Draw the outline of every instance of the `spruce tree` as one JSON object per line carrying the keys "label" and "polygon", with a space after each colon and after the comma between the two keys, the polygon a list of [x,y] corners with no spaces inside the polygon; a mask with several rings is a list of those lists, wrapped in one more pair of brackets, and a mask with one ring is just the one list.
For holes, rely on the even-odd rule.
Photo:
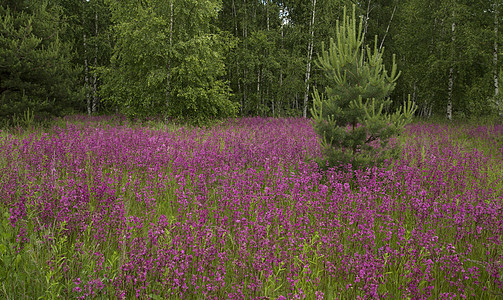
{"label": "spruce tree", "polygon": [[416,108],[414,104],[409,101],[392,114],[388,113],[391,107],[392,102],[389,97],[400,74],[397,70],[394,58],[390,75],[383,64],[383,49],[378,49],[376,36],[373,49],[363,44],[362,25],[362,19],[357,26],[355,14],[355,7],[353,6],[352,18],[347,17],[345,9],[342,24],[337,21],[336,40],[331,39],[328,51],[322,43],[322,53],[316,62],[317,66],[323,70],[329,83],[325,89],[325,93],[320,93],[315,87],[313,95],[313,107],[311,111],[314,118],[315,130],[320,135],[324,147],[325,157],[321,163],[322,167],[329,166],[338,166],[350,164],[355,168],[375,165],[395,156],[398,152],[397,146],[389,143],[391,137],[399,133],[406,124],[410,122]]}

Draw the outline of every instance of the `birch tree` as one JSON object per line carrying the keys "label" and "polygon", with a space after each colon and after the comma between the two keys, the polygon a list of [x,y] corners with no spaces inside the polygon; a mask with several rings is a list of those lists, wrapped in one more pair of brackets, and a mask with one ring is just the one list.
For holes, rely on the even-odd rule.
{"label": "birch tree", "polygon": [[102,87],[103,94],[107,95],[107,101],[117,106],[122,112],[132,116],[165,115],[185,118],[197,123],[206,121],[210,118],[235,115],[237,107],[229,98],[230,89],[224,79],[225,75],[224,57],[233,44],[233,40],[212,31],[212,23],[221,7],[221,2],[217,0],[194,1],[190,0],[173,0],[169,1],[151,0],[142,1],[130,0],[119,3],[110,0],[115,27],[116,41],[111,67],[102,70],[105,83]]}
{"label": "birch tree", "polygon": [[88,52],[87,37],[87,33],[85,29],[86,27],[86,19],[85,12],[87,7],[88,1],[86,0],[82,0],[81,16],[82,20],[82,39],[83,43],[82,46],[84,54],[83,58],[84,62],[84,88],[85,92],[87,112],[90,116],[92,112],[91,105],[91,100],[89,80],[89,71]]}
{"label": "birch tree", "polygon": [[500,79],[499,74],[500,74],[499,59],[499,42],[500,38],[499,35],[500,13],[500,0],[494,0],[492,4],[492,11],[494,16],[493,23],[494,38],[493,45],[493,74],[494,92],[494,96],[492,99],[492,106],[495,107],[500,117],[503,116],[503,105],[500,94],[499,87],[499,83]]}
{"label": "birch tree", "polygon": [[[446,113],[447,111],[447,118],[448,120],[452,120],[452,109],[454,82],[454,67],[452,64],[449,68],[448,87],[448,91],[447,108]],[[451,28],[451,38],[452,42],[451,49],[451,57],[455,57],[455,52],[456,50],[454,45],[455,39],[455,33],[456,23],[454,19],[456,13],[452,12],[452,16],[453,18]]]}
{"label": "birch tree", "polygon": [[304,94],[303,109],[303,117],[305,118],[307,117],[308,95],[309,97],[310,85],[311,67],[314,44],[314,32],[316,17],[316,0],[312,0],[311,17],[309,25],[310,36],[307,51],[307,61],[306,68],[305,83],[306,89]]}

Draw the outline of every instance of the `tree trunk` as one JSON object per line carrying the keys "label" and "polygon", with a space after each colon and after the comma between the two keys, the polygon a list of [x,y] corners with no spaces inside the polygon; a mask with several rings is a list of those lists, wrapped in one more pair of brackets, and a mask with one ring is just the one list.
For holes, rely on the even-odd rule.
{"label": "tree trunk", "polygon": [[260,106],[262,103],[262,97],[260,92],[261,76],[261,68],[259,68],[257,74],[257,107],[257,111],[260,115],[260,110],[261,110]]}
{"label": "tree trunk", "polygon": [[[454,66],[451,66],[449,70],[448,93],[447,114],[447,116],[448,120],[452,120],[452,116],[453,96],[454,74]],[[454,44],[455,38],[454,34],[456,25],[454,21],[453,20],[451,28],[452,38],[452,44],[453,42],[452,48],[456,47],[455,46]],[[453,50],[453,54],[454,56],[454,52]]]}
{"label": "tree trunk", "polygon": [[[244,11],[242,23],[242,35],[244,42],[244,47],[246,51],[247,49],[247,40],[246,42],[247,34],[247,20],[246,18],[248,14],[247,4],[247,0],[244,0],[243,3]],[[247,92],[248,86],[246,82],[247,74],[248,74],[246,65],[245,63],[243,73],[244,71],[243,92],[242,107],[244,107],[247,103]]]}
{"label": "tree trunk", "polygon": [[97,111],[98,104],[97,85],[97,72],[96,72],[98,56],[98,13],[96,9],[95,14],[95,49],[94,64],[93,85],[93,93],[92,108],[92,112],[94,115]]}
{"label": "tree trunk", "polygon": [[[265,108],[267,106],[267,102],[268,102],[270,98],[269,93],[269,86],[267,86],[266,89],[265,96],[263,98],[263,104]],[[272,106],[272,111],[274,111],[274,104],[270,105]],[[264,112],[264,115],[267,116],[267,114],[268,113]]]}
{"label": "tree trunk", "polygon": [[169,41],[170,46],[172,46],[173,34],[174,16],[174,9],[173,0],[170,0],[170,29],[169,34],[170,32]]}
{"label": "tree trunk", "polygon": [[[242,105],[242,114],[244,111],[243,107],[247,104],[247,85],[244,81],[243,84],[243,90]],[[247,71],[246,66],[243,71],[243,79],[247,80],[246,79],[247,75]]]}
{"label": "tree trunk", "polygon": [[91,96],[89,92],[89,65],[87,55],[87,40],[86,29],[85,14],[87,2],[86,0],[83,0],[82,12],[83,36],[84,61],[84,77],[85,81],[84,86],[86,97],[86,102],[88,115],[91,115],[92,111],[91,98]]}
{"label": "tree trunk", "polygon": [[85,85],[86,101],[87,105],[87,109],[88,115],[91,115],[92,111],[91,104],[91,99],[89,89],[89,69],[87,55],[87,44],[86,42],[87,38],[85,32],[83,36],[84,57],[84,63],[85,69],[84,67]]}
{"label": "tree trunk", "polygon": [[232,0],[232,11],[234,20],[235,34],[237,37],[238,35],[238,31],[237,14],[236,9],[235,2],[236,1]]}
{"label": "tree trunk", "polygon": [[496,101],[499,94],[499,80],[498,59],[498,44],[499,34],[498,30],[499,24],[499,5],[498,0],[495,0],[494,5],[494,36],[493,57],[493,64],[494,86],[494,93]]}
{"label": "tree trunk", "polygon": [[366,14],[364,22],[363,35],[363,42],[362,40],[361,50],[363,54],[363,58],[361,61],[362,65],[365,60],[366,48],[366,36],[368,29],[368,22],[371,9],[370,7],[371,5],[371,0],[368,0]]}
{"label": "tree trunk", "polygon": [[248,12],[247,11],[247,2],[248,1],[244,0],[244,6],[243,23],[243,38],[246,38],[247,36],[247,28],[246,17]]}
{"label": "tree trunk", "polygon": [[[234,34],[237,38],[239,33],[238,30],[237,10],[236,9],[235,0],[232,0],[232,15],[234,22]],[[242,90],[241,88],[241,84],[239,76],[240,72],[239,59],[236,59],[235,74],[237,74],[238,80],[237,78],[238,90],[238,94],[241,94]],[[243,110],[243,100],[241,96],[240,103],[241,103],[240,108],[240,112],[242,116]],[[230,82],[230,78],[229,76],[229,80]]]}
{"label": "tree trunk", "polygon": [[394,8],[392,14],[390,18],[390,20],[387,26],[386,31],[379,47],[379,50],[383,50],[382,49],[384,45],[384,42],[389,31],[390,26],[394,16],[397,6],[394,6]]}
{"label": "tree trunk", "polygon": [[312,14],[310,22],[310,40],[308,45],[307,62],[305,80],[305,86],[306,88],[304,96],[303,109],[303,117],[306,118],[307,116],[307,109],[308,99],[310,87],[310,83],[309,81],[311,73],[311,66],[312,56],[314,44],[314,28],[315,20],[316,4],[316,0],[312,0]]}
{"label": "tree trunk", "polygon": [[266,16],[267,20],[266,21],[267,31],[269,31],[270,27],[269,9],[269,4],[267,0],[266,2]]}
{"label": "tree trunk", "polygon": [[[278,111],[278,115],[280,115],[283,101],[283,87],[282,89],[283,81],[283,65],[281,64],[280,68],[279,87],[279,94],[280,92],[279,98]],[[283,51],[284,47],[284,35],[283,22],[282,20],[281,27],[281,48]]]}
{"label": "tree trunk", "polygon": [[[283,101],[283,91],[282,87],[283,83],[283,71],[281,67],[280,71],[279,84],[279,102],[277,108],[278,112],[278,116],[280,116],[281,112],[281,109]],[[274,101],[275,97],[273,100],[273,104],[275,100]]]}
{"label": "tree trunk", "polygon": [[[170,110],[169,109],[169,105],[171,89],[170,85],[171,79],[171,54],[168,58],[167,73],[166,94],[166,109]],[[172,51],[173,40],[173,36],[174,14],[174,9],[173,0],[170,0],[169,5],[170,3],[170,15],[169,36],[169,43],[170,49],[168,50]]]}

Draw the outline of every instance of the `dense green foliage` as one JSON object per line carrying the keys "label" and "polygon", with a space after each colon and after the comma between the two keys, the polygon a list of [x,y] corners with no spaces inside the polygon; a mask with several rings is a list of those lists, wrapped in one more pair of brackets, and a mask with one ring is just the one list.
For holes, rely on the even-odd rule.
{"label": "dense green foliage", "polygon": [[[428,116],[430,111],[441,113],[445,113],[448,100],[452,98],[454,114],[460,117],[488,114],[491,108],[487,100],[494,95],[495,91],[493,80],[493,73],[495,66],[493,60],[494,45],[493,8],[490,1],[451,1],[431,2],[426,5],[422,2],[408,0],[397,9],[397,24],[393,30],[395,41],[395,51],[401,54],[400,64],[404,71],[404,77],[399,88],[405,93],[412,93],[420,108],[421,115]],[[450,93],[449,82],[452,77],[452,90]]]}
{"label": "dense green foliage", "polygon": [[61,8],[46,1],[30,3],[17,9],[2,5],[0,11],[0,119],[13,118],[29,111],[36,111],[39,116],[59,115],[81,110],[82,102],[76,80],[79,70],[72,62],[73,55],[70,43],[59,38],[65,31]]}
{"label": "dense green foliage", "polygon": [[[30,109],[36,116],[65,114],[73,111],[100,114],[120,112],[133,116],[161,115],[199,120],[233,115],[292,116],[310,116],[309,110],[313,105],[313,88],[322,91],[333,84],[313,61],[322,53],[322,42],[328,43],[335,36],[336,22],[342,15],[342,8],[355,2],[347,0],[130,0],[121,2],[106,0],[40,0],[24,1],[2,0],[1,5],[2,20],[0,54],[2,119],[12,119],[13,115],[21,116]],[[402,74],[390,96],[394,103],[403,103],[409,95],[418,106],[417,115],[428,118],[432,116],[458,119],[491,115],[503,109],[500,87],[501,0],[457,0],[425,2],[421,0],[363,0],[356,3],[357,15],[362,17],[362,44],[371,44],[378,34],[377,49],[387,49],[382,58],[385,65],[393,65],[392,53],[396,53],[396,63]]]}
{"label": "dense green foliage", "polygon": [[220,5],[219,1],[201,1],[173,0],[171,1],[148,1],[110,2],[114,23],[114,30],[116,41],[110,67],[103,71],[104,84],[102,88],[105,100],[111,102],[128,115],[148,116],[154,114],[167,114],[171,116],[183,116],[198,120],[213,117],[233,116],[236,112],[236,105],[229,100],[230,90],[222,78],[225,73],[224,58],[232,44],[232,40],[219,33],[211,26],[210,21],[215,18]]}
{"label": "dense green foliage", "polygon": [[351,19],[344,11],[342,23],[337,25],[336,40],[330,39],[330,48],[326,51],[322,43],[322,54],[316,62],[319,67],[324,70],[329,83],[325,89],[325,94],[320,94],[315,87],[314,92],[314,106],[311,112],[314,118],[316,131],[324,142],[327,164],[331,166],[339,164],[345,165],[349,163],[358,167],[381,162],[393,156],[397,149],[396,145],[388,145],[389,139],[401,131],[406,123],[410,122],[416,108],[410,101],[405,107],[401,107],[393,114],[386,113],[390,108],[392,101],[388,96],[394,88],[399,75],[396,64],[393,63],[390,76],[382,62],[383,51],[377,48],[377,36],[373,49],[363,44],[364,40],[362,34],[363,22],[361,18],[358,27],[354,7]]}

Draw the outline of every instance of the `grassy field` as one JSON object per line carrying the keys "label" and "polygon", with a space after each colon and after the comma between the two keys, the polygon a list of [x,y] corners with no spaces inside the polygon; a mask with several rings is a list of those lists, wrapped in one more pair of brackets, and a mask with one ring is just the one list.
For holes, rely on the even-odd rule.
{"label": "grassy field", "polygon": [[50,128],[22,129],[0,132],[0,299],[15,299],[291,299],[502,299],[503,291],[503,125],[445,125],[422,123],[410,124],[399,142],[403,144],[403,158],[384,167],[364,170],[320,171],[312,159],[320,156],[319,142],[308,120],[249,118],[229,120],[209,128],[194,128],[151,122],[133,124],[118,118],[74,117],[57,121]]}

